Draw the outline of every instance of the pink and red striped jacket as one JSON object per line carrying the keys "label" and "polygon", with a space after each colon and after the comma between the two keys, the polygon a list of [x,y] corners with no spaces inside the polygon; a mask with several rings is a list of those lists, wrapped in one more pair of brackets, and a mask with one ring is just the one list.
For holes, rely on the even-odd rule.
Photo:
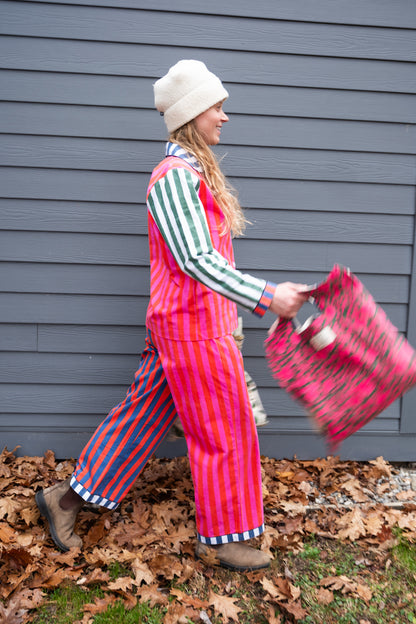
{"label": "pink and red striped jacket", "polygon": [[[236,271],[231,234],[220,235],[225,217],[200,173],[182,157],[166,157],[154,170],[148,188],[148,227],[151,271],[151,291],[146,323],[150,330],[163,337],[178,340],[202,340],[230,334],[236,327],[237,321],[236,302],[262,317],[272,300],[275,284]],[[205,213],[203,219],[192,219],[192,209]]]}

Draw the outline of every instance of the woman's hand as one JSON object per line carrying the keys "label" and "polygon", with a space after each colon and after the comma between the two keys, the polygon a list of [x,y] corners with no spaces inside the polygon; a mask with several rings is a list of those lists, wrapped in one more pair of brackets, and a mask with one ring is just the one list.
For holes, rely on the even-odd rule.
{"label": "woman's hand", "polygon": [[293,318],[304,303],[308,300],[309,294],[304,290],[308,287],[304,284],[298,284],[290,282],[285,282],[277,285],[269,309],[270,311],[279,316],[285,318]]}

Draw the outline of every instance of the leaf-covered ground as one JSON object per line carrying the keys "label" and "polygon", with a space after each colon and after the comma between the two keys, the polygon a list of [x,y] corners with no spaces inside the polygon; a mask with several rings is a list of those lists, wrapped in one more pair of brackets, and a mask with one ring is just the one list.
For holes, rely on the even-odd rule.
{"label": "leaf-covered ground", "polygon": [[[392,554],[403,543],[416,543],[416,493],[410,490],[399,493],[396,506],[375,503],[374,495],[387,491],[394,467],[382,458],[368,462],[343,462],[334,456],[310,461],[262,459],[266,530],[258,542],[258,547],[274,556],[273,566],[266,570],[241,574],[219,568],[213,556],[203,562],[194,560],[195,532],[193,490],[187,457],[170,460],[152,458],[127,497],[115,512],[86,505],[80,513],[76,529],[84,541],[83,551],[74,550],[64,554],[57,551],[38,512],[34,499],[34,492],[70,475],[74,466],[72,461],[58,462],[50,451],[43,457],[19,457],[5,449],[0,456],[0,623],[19,624],[35,621],[41,606],[50,604],[51,591],[56,588],[75,587],[84,592],[93,587],[100,590],[92,602],[83,605],[79,623],[91,624],[96,616],[121,600],[126,610],[135,609],[140,602],[159,607],[163,624],[190,622],[309,623],[338,622],[336,605],[350,600],[350,610],[355,609],[354,619],[343,620],[359,624],[416,622],[415,590],[416,574],[410,575],[393,596],[393,581],[388,573],[393,569]],[[338,506],[339,492],[347,494],[352,504],[348,509]],[[328,504],[314,505],[318,497],[324,497]],[[381,608],[387,619],[377,619]],[[382,601],[379,593],[391,597]],[[356,605],[362,605],[362,618]]]}

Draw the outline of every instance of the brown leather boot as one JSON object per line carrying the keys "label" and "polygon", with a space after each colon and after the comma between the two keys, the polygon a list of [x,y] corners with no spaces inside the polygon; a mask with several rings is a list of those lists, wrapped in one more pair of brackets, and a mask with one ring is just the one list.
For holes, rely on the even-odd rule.
{"label": "brown leather boot", "polygon": [[80,506],[65,510],[61,508],[59,503],[61,498],[68,490],[70,486],[70,477],[64,481],[37,492],[35,498],[38,507],[40,512],[47,520],[52,538],[57,547],[66,552],[72,547],[82,547],[82,541],[80,537],[73,532],[76,518]]}
{"label": "brown leather boot", "polygon": [[251,547],[243,542],[233,542],[220,545],[207,545],[198,541],[195,552],[197,558],[205,559],[203,557],[212,554],[217,559],[221,566],[232,569],[241,571],[250,570],[254,570],[269,567],[271,562],[269,556],[255,548]]}

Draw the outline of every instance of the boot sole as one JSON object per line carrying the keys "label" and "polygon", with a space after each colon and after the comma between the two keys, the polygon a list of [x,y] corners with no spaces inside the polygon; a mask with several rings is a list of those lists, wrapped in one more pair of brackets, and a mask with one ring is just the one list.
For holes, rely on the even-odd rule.
{"label": "boot sole", "polygon": [[51,516],[43,494],[42,489],[36,493],[35,498],[36,503],[41,515],[45,517],[49,525],[51,536],[55,544],[58,548],[64,552],[68,552],[69,548],[64,545],[58,538],[53,520]]}
{"label": "boot sole", "polygon": [[[263,569],[270,567],[270,563],[262,565],[252,566],[239,566],[230,564],[225,561],[218,558],[221,567],[241,572],[248,572],[256,570]],[[203,558],[195,554],[196,559],[204,562]]]}

